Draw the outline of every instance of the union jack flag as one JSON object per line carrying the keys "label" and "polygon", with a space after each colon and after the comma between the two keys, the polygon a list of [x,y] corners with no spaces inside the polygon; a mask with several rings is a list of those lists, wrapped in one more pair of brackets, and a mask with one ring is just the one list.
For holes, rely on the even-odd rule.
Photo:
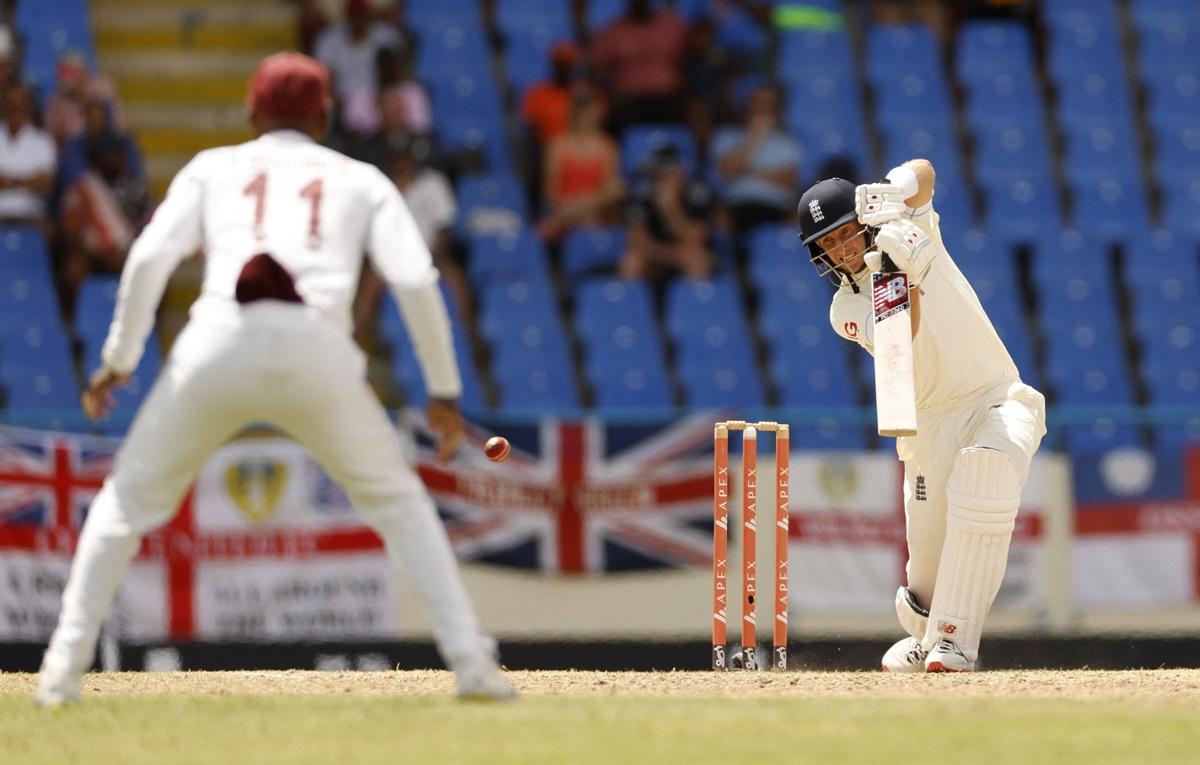
{"label": "union jack flag", "polygon": [[712,485],[712,414],[653,424],[607,425],[600,420],[566,421],[549,419],[533,425],[497,427],[513,444],[512,454],[504,463],[489,463],[482,455],[482,444],[494,431],[471,427],[460,458],[446,466],[434,463],[428,450],[422,451],[417,469],[441,510],[458,556],[490,563],[562,573],[576,573],[708,565],[711,557]]}
{"label": "union jack flag", "polygon": [[58,530],[79,528],[87,505],[98,491],[110,470],[119,443],[115,440],[51,433],[0,426],[0,529],[17,525],[29,525]]}

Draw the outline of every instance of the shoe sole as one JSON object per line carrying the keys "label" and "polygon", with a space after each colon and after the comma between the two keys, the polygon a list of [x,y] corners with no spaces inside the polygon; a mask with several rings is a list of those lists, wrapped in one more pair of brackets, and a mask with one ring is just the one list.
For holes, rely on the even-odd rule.
{"label": "shoe sole", "polygon": [[955,669],[946,667],[943,663],[936,661],[926,664],[925,673],[963,673],[973,671],[968,669]]}

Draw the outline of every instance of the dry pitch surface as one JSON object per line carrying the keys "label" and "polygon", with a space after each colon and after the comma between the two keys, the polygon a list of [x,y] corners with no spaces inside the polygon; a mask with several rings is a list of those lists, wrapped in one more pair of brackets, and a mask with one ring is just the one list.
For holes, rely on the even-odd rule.
{"label": "dry pitch surface", "polygon": [[84,706],[48,712],[32,707],[32,675],[0,674],[0,763],[454,763],[827,762],[850,763],[1035,763],[1114,762],[1197,763],[1200,754],[1200,670],[1118,672],[1060,671],[990,672],[969,675],[905,676],[876,673],[652,673],[512,672],[523,698],[512,704],[461,703],[451,698],[452,680],[446,672],[345,673],[277,672],[90,675],[86,680]]}

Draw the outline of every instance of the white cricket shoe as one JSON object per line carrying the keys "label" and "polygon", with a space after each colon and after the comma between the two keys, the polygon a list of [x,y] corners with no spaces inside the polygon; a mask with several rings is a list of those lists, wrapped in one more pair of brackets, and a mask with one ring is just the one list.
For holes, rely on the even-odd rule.
{"label": "white cricket shoe", "polygon": [[63,667],[43,665],[39,673],[37,689],[34,696],[35,701],[40,707],[51,708],[81,703],[81,683],[83,673]]}
{"label": "white cricket shoe", "polygon": [[459,698],[473,700],[487,700],[504,701],[513,700],[517,697],[517,693],[495,660],[487,656],[472,659],[456,663],[454,670]]}
{"label": "white cricket shoe", "polygon": [[925,660],[925,671],[930,673],[943,672],[969,672],[975,670],[976,662],[968,659],[963,652],[953,641],[943,638],[938,643],[929,653]]}
{"label": "white cricket shoe", "polygon": [[888,649],[882,659],[882,670],[886,672],[905,673],[926,672],[926,652],[919,641],[912,637],[907,637],[900,640]]}

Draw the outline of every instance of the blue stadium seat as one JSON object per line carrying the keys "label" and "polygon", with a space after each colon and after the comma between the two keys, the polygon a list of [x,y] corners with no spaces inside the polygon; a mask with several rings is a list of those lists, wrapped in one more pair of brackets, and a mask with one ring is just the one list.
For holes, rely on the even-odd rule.
{"label": "blue stadium seat", "polygon": [[846,75],[854,71],[854,61],[848,36],[844,30],[823,31],[789,30],[779,34],[778,71],[785,80],[801,80],[817,72],[835,75]]}
{"label": "blue stadium seat", "polygon": [[577,330],[585,339],[593,332],[606,332],[630,319],[642,323],[651,323],[655,320],[651,294],[645,282],[619,279],[599,279],[585,282],[578,287],[575,293],[574,317]]}
{"label": "blue stadium seat", "polygon": [[[859,109],[848,119],[843,115],[810,114],[799,123],[788,122],[788,126],[801,140],[804,147],[805,165],[817,169],[831,159],[851,158],[861,173],[869,173],[870,164],[868,155],[869,143],[863,128],[864,120]],[[858,182],[863,179],[846,179]]]}
{"label": "blue stadium seat", "polygon": [[751,231],[748,241],[749,255],[748,272],[751,283],[760,291],[795,277],[808,277],[815,282],[815,271],[810,261],[810,254],[802,242],[795,227],[790,225],[766,225]]}
{"label": "blue stadium seat", "polygon": [[1165,405],[1193,406],[1200,397],[1200,367],[1197,363],[1200,357],[1194,343],[1185,362],[1177,360],[1172,356],[1142,365],[1142,374],[1147,386],[1151,402],[1155,404]]}
{"label": "blue stadium seat", "polygon": [[896,75],[897,67],[902,63],[905,71],[915,72],[927,77],[941,76],[940,46],[929,24],[914,24],[874,25],[869,28],[867,35],[866,75],[869,80],[877,85],[891,83]]}
{"label": "blue stadium seat", "polygon": [[777,331],[788,333],[810,323],[822,325],[825,329],[831,331],[829,323],[829,307],[833,292],[831,285],[821,279],[815,277],[815,273],[798,273],[782,278],[759,292],[759,321],[765,333],[769,335]]}
{"label": "blue stadium seat", "polygon": [[696,318],[707,315],[725,315],[743,316],[743,307],[734,282],[728,278],[707,279],[678,279],[668,285],[666,296],[665,323],[668,331],[673,337],[688,332],[693,325]]}
{"label": "blue stadium seat", "polygon": [[1161,130],[1195,123],[1194,115],[1200,112],[1200,64],[1195,72],[1175,72],[1147,78],[1144,82],[1149,95],[1148,119],[1152,126]]}
{"label": "blue stadium seat", "polygon": [[1138,67],[1143,81],[1149,88],[1155,80],[1183,73],[1197,74],[1200,66],[1197,61],[1197,52],[1200,48],[1200,24],[1172,23],[1160,24],[1159,23],[1137,25],[1138,43]]}
{"label": "blue stadium seat", "polygon": [[1090,424],[1069,426],[1066,430],[1067,450],[1074,463],[1083,466],[1095,464],[1098,458],[1113,450],[1141,446],[1142,440],[1140,433],[1135,426],[1118,424],[1107,418],[1099,418]]}
{"label": "blue stadium seat", "polygon": [[505,70],[518,107],[522,104],[529,88],[537,83],[548,80],[551,74],[550,51],[552,44],[562,38],[552,35],[541,27],[532,30],[518,29],[509,31],[505,59]]}
{"label": "blue stadium seat", "polygon": [[471,120],[503,129],[503,107],[497,85],[488,71],[481,72],[454,70],[441,70],[436,76],[425,76],[424,80],[429,86],[433,109],[436,120],[460,121]]}
{"label": "blue stadium seat", "polygon": [[502,122],[488,120],[485,113],[481,113],[483,120],[461,117],[450,119],[437,118],[434,127],[440,149],[447,152],[462,151],[476,151],[481,153],[487,163],[486,172],[496,175],[514,175],[513,165]]}
{"label": "blue stadium seat", "polygon": [[622,140],[621,159],[621,169],[623,174],[628,177],[635,175],[656,150],[665,145],[673,145],[679,152],[681,159],[689,176],[693,174],[698,166],[695,142],[690,132],[685,127],[670,125],[637,125],[627,129]]}
{"label": "blue stadium seat", "polygon": [[545,50],[556,41],[573,39],[573,34],[570,8],[568,3],[546,3],[542,0],[501,0],[496,10],[496,23],[500,30],[510,36],[506,52],[510,58],[518,49],[518,43],[512,38],[521,37],[523,42],[533,42]]}
{"label": "blue stadium seat", "polygon": [[1,226],[0,231],[0,274],[13,278],[22,278],[49,283],[51,278],[51,264],[46,242],[42,234],[34,229],[21,226]]}
{"label": "blue stadium seat", "polygon": [[754,366],[740,366],[719,358],[691,357],[679,360],[678,372],[688,406],[695,408],[758,407],[764,405],[765,399],[761,381]]}
{"label": "blue stadium seat", "polygon": [[1154,130],[1156,167],[1161,174],[1164,170],[1181,169],[1191,172],[1200,172],[1200,119],[1193,115],[1191,120],[1173,125],[1159,126]]}
{"label": "blue stadium seat", "polygon": [[1135,0],[1131,3],[1130,14],[1136,26],[1166,26],[1184,24],[1196,25],[1196,5],[1189,0]]}
{"label": "blue stadium seat", "polygon": [[1060,223],[1057,195],[1053,187],[1018,179],[986,190],[985,205],[989,231],[1008,244],[1036,241],[1048,232],[1058,230]]}
{"label": "blue stadium seat", "polygon": [[541,413],[569,413],[579,408],[579,398],[575,380],[566,357],[561,351],[539,352],[529,345],[510,353],[498,356],[493,365],[493,375],[499,389],[501,405],[508,409],[535,411]]}
{"label": "blue stadium seat", "polygon": [[1081,180],[1073,189],[1075,193],[1073,222],[1076,227],[1087,232],[1103,244],[1119,243],[1128,244],[1143,236],[1150,223],[1145,193],[1138,178],[1105,177],[1091,182]]}
{"label": "blue stadium seat", "polygon": [[1116,26],[1117,18],[1116,0],[1042,0],[1040,7],[1041,16],[1052,27],[1070,26],[1088,24]]}
{"label": "blue stadium seat", "polygon": [[957,44],[955,69],[961,79],[968,82],[976,82],[1003,72],[1031,72],[1033,68],[1033,47],[1028,29],[1019,23],[1006,21],[967,21],[962,25]]}
{"label": "blue stadium seat", "polygon": [[992,130],[998,123],[1023,125],[1032,130],[1042,130],[1042,99],[1032,71],[1001,71],[968,83],[966,103],[966,119],[973,132],[978,133]]}
{"label": "blue stadium seat", "polygon": [[485,31],[478,18],[455,19],[445,18],[441,21],[433,21],[430,26],[420,26],[421,40],[417,50],[416,62],[417,70],[423,80],[442,80],[449,76],[465,75],[483,78],[490,78],[491,67],[490,48]]}
{"label": "blue stadium seat", "polygon": [[1055,388],[1060,403],[1088,405],[1131,404],[1133,400],[1127,370],[1116,339],[1119,335],[1113,313],[1088,316],[1059,316],[1053,330],[1045,335],[1048,353],[1047,372]]}
{"label": "blue stadium seat", "polygon": [[594,393],[594,405],[598,412],[612,414],[621,410],[638,409],[666,409],[675,406],[664,368],[627,363],[621,366],[603,364],[589,374]]}
{"label": "blue stadium seat", "polygon": [[504,278],[522,278],[545,282],[549,282],[547,259],[543,245],[534,233],[527,229],[522,229],[515,233],[490,236],[477,236],[472,241],[468,264],[468,274],[473,284],[480,286],[489,281]]}
{"label": "blue stadium seat", "polygon": [[1049,258],[1040,258],[1034,268],[1042,303],[1042,312],[1048,327],[1054,326],[1060,318],[1072,316],[1083,317],[1096,313],[1115,313],[1117,307],[1113,284],[1113,279],[1106,266],[1107,260],[1102,249],[1097,251],[1095,257],[1077,259]]}
{"label": "blue stadium seat", "polygon": [[793,448],[820,451],[860,451],[867,448],[864,426],[856,423],[841,421],[834,417],[819,417],[816,423],[791,428],[791,442]]}
{"label": "blue stadium seat", "polygon": [[910,72],[894,76],[890,86],[876,89],[875,111],[881,126],[889,122],[914,117],[928,119],[948,120],[952,114],[950,97],[944,78],[940,72],[920,73]]}
{"label": "blue stadium seat", "polygon": [[458,181],[457,200],[459,211],[456,227],[461,238],[467,239],[474,235],[516,230],[529,216],[524,191],[516,178],[505,174],[465,176]]}
{"label": "blue stadium seat", "polygon": [[569,233],[563,245],[562,265],[564,273],[571,279],[576,279],[596,273],[613,272],[626,248],[626,239],[624,229],[618,226],[609,227],[587,227],[575,229]]}
{"label": "blue stadium seat", "polygon": [[1128,85],[1123,72],[1097,71],[1070,73],[1059,84],[1058,116],[1063,125],[1074,126],[1092,123],[1112,124],[1119,129],[1129,128],[1132,115],[1132,102]]}
{"label": "blue stadium seat", "polygon": [[769,340],[772,346],[770,369],[771,378],[779,394],[779,405],[792,407],[839,406],[851,407],[857,403],[857,391],[847,355],[850,346],[841,338],[836,335],[827,321],[822,324],[800,323],[795,332],[784,333],[779,325],[773,326]]}
{"label": "blue stadium seat", "polygon": [[86,341],[94,340],[100,342],[104,340],[113,317],[119,280],[114,276],[93,275],[86,278],[80,288],[77,300],[75,322],[75,329],[79,336]]}
{"label": "blue stadium seat", "polygon": [[1122,49],[1114,19],[1074,17],[1068,24],[1049,26],[1048,69],[1057,80],[1097,70],[1119,72],[1123,70]]}
{"label": "blue stadium seat", "polygon": [[1052,184],[1051,162],[1043,129],[1038,125],[1027,125],[1019,123],[997,123],[987,131],[976,134],[975,166],[977,175],[984,179],[1024,179],[1044,184]]}
{"label": "blue stadium seat", "polygon": [[[408,405],[423,406],[427,400],[427,394],[422,373],[406,327],[391,294],[387,293],[381,303],[378,327],[380,333],[392,347],[392,372],[405,390]],[[441,289],[451,322],[453,343],[463,385],[461,404],[465,411],[480,412],[486,408],[483,387],[476,368],[468,329],[464,327],[460,318],[461,314],[447,286],[443,282]]]}
{"label": "blue stadium seat", "polygon": [[1113,125],[1103,124],[1088,124],[1065,128],[1067,176],[1073,180],[1097,180],[1104,177],[1116,177],[1134,181],[1140,176],[1140,169],[1134,149],[1136,143],[1132,135]]}
{"label": "blue stadium seat", "polygon": [[1200,169],[1194,169],[1166,176],[1160,169],[1160,176],[1164,189],[1170,192],[1163,195],[1163,220],[1177,227],[1180,233],[1185,235],[1193,242],[1200,242]]}
{"label": "blue stadium seat", "polygon": [[548,325],[557,323],[559,319],[554,295],[546,282],[516,278],[515,279],[490,281],[482,287],[480,294],[479,328],[482,335],[493,340],[517,327],[532,324]]}
{"label": "blue stadium seat", "polygon": [[423,35],[448,26],[479,24],[479,3],[475,0],[440,0],[436,3],[420,2],[406,4],[406,20]]}

